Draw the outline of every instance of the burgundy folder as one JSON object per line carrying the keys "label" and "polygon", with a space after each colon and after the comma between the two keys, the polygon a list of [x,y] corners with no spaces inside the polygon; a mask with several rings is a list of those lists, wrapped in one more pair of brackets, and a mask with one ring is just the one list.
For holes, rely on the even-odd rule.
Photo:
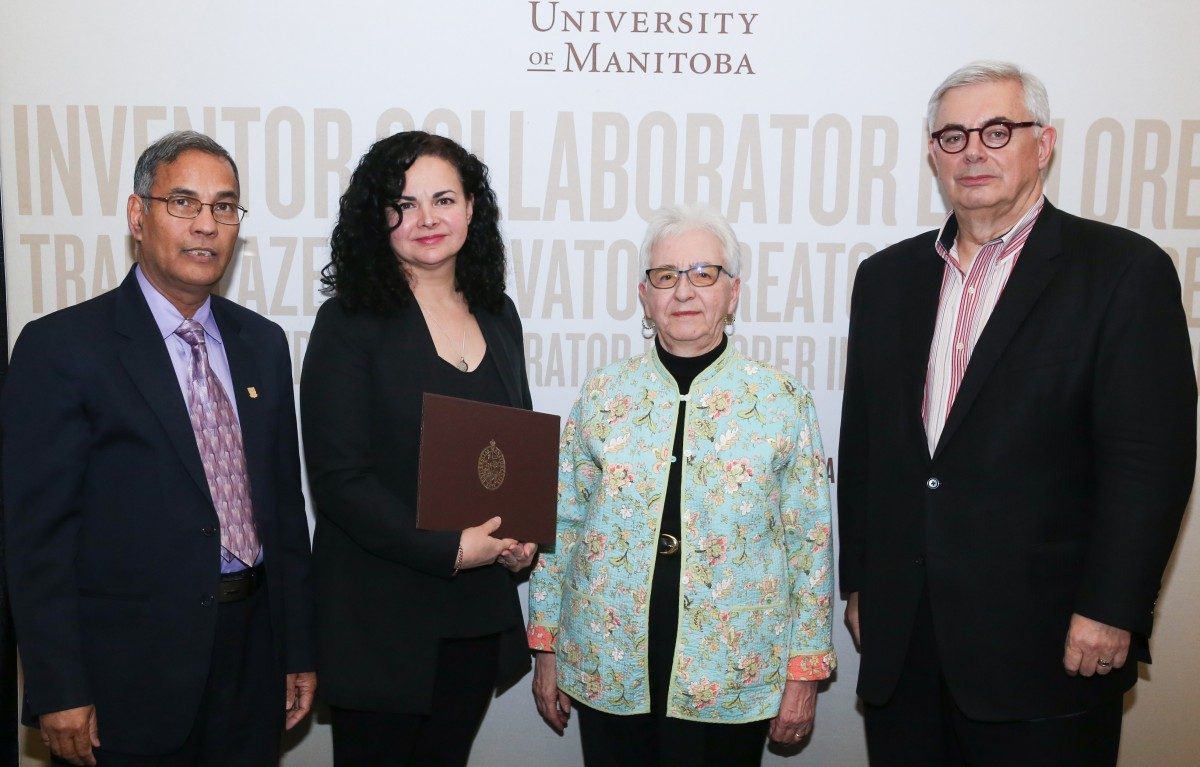
{"label": "burgundy folder", "polygon": [[554,415],[427,393],[423,395],[418,495],[417,528],[432,530],[460,530],[480,524],[497,515],[502,517],[502,527],[493,535],[546,545],[554,543],[556,524],[558,439],[561,418]]}

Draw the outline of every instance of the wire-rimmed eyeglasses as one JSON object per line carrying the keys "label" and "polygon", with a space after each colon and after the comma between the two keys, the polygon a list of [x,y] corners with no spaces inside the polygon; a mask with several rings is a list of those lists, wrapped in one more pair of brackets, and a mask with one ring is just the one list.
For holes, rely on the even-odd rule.
{"label": "wire-rimmed eyeglasses", "polygon": [[930,134],[944,153],[953,154],[963,151],[969,143],[969,134],[975,132],[979,133],[981,141],[986,147],[993,149],[1001,149],[1010,142],[1013,130],[1042,125],[1036,121],[1014,122],[1003,120],[993,120],[978,128],[967,128],[957,125],[950,125]]}
{"label": "wire-rimmed eyeglasses", "polygon": [[677,269],[673,267],[660,267],[647,269],[645,273],[651,286],[658,289],[670,289],[676,286],[681,275],[686,275],[690,284],[694,287],[707,287],[716,283],[724,269],[721,265],[698,264],[686,269]]}
{"label": "wire-rimmed eyeglasses", "polygon": [[166,197],[158,197],[147,195],[138,195],[146,199],[163,202],[166,210],[171,216],[184,219],[194,219],[198,217],[205,206],[209,207],[215,221],[220,224],[235,225],[240,223],[248,210],[231,201],[219,201],[211,203],[205,203],[196,198],[184,195],[173,195]]}

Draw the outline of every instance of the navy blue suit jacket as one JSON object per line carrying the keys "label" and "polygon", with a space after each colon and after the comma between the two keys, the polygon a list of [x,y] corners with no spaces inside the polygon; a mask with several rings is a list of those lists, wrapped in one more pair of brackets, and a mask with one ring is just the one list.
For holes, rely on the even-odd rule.
{"label": "navy blue suit jacket", "polygon": [[[26,723],[35,724],[37,715],[94,703],[101,741],[108,750],[138,753],[164,753],[180,746],[191,728],[208,675],[218,611],[219,526],[184,400],[167,351],[132,270],[118,289],[27,324],[16,343],[3,396],[3,483],[13,615],[24,673]],[[254,510],[266,565],[272,630],[281,689],[284,673],[315,669],[309,587],[309,536],[301,488],[290,354],[279,326],[216,295],[211,306],[225,344],[244,441]]]}

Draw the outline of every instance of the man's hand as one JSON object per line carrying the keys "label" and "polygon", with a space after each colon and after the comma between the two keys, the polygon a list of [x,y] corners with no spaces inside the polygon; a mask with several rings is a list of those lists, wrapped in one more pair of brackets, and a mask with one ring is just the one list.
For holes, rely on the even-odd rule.
{"label": "man's hand", "polygon": [[317,682],[317,676],[315,672],[287,673],[286,680],[285,705],[286,715],[285,728],[290,730],[306,716],[312,708]]}
{"label": "man's hand", "polygon": [[571,699],[557,687],[556,674],[556,655],[552,652],[537,652],[535,660],[532,690],[538,712],[547,724],[561,736],[570,718]]}
{"label": "man's hand", "polygon": [[39,717],[43,743],[47,745],[54,755],[74,765],[86,765],[93,767],[97,764],[92,749],[100,746],[95,706],[89,705],[52,713],[44,714]]}
{"label": "man's hand", "polygon": [[859,615],[859,592],[855,591],[848,595],[844,616],[844,620],[852,636],[855,645],[861,652],[860,622]]}
{"label": "man's hand", "polygon": [[1104,624],[1076,613],[1072,615],[1065,646],[1063,664],[1067,673],[1072,676],[1080,674],[1088,678],[1094,674],[1104,675],[1115,669],[1120,668],[1126,663],[1131,636],[1129,631]]}
{"label": "man's hand", "polygon": [[817,681],[787,680],[778,715],[771,721],[769,733],[770,739],[783,744],[794,745],[812,732],[815,715],[817,688]]}

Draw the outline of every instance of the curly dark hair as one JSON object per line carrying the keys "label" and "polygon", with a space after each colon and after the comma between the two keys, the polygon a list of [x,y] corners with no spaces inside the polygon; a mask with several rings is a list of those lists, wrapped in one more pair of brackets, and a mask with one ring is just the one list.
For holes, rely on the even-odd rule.
{"label": "curly dark hair", "polygon": [[[420,156],[441,157],[457,170],[465,195],[473,201],[473,211],[465,241],[455,262],[455,288],[463,293],[472,312],[481,307],[497,314],[503,306],[506,262],[504,244],[499,231],[499,209],[489,181],[489,170],[480,160],[453,140],[421,131],[405,131],[375,142],[361,159],[340,202],[339,217],[331,236],[331,261],[322,271],[322,293],[339,298],[348,310],[386,314],[409,304],[413,297],[405,272],[390,243],[390,235],[403,216],[398,200],[405,189],[405,173]],[[389,211],[396,213],[396,226],[389,225]]]}

